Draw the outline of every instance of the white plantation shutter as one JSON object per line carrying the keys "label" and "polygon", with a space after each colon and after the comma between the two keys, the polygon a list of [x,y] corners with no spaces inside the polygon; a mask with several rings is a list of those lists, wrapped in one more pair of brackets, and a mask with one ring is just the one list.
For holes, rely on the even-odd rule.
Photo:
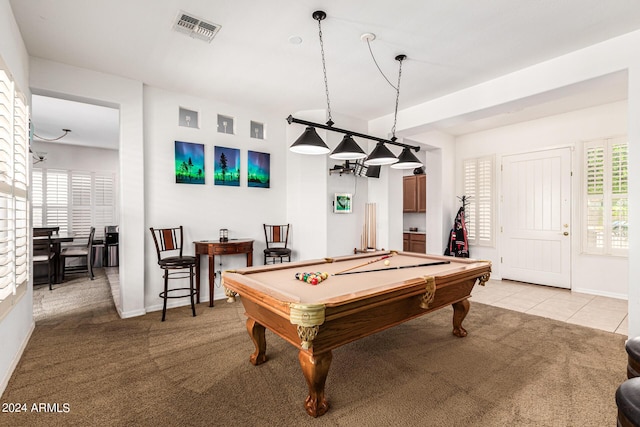
{"label": "white plantation shutter", "polygon": [[4,70],[0,70],[0,301],[4,300],[15,292],[15,281],[14,268],[15,264],[14,251],[14,217],[13,206],[14,202],[12,176],[13,178],[13,159],[12,102],[13,97],[12,84]]}
{"label": "white plantation shutter", "polygon": [[493,183],[494,171],[494,164],[493,157],[478,158],[478,172],[477,179],[478,183],[477,198],[477,214],[478,244],[485,246],[493,246],[493,214],[494,210],[493,203],[493,195],[494,187]]}
{"label": "white plantation shutter", "polygon": [[494,229],[493,225],[494,221],[494,156],[480,158],[468,159],[463,162],[463,193],[467,199],[467,203],[465,209],[465,217],[468,234],[468,241],[470,245],[493,246],[494,242]]}
{"label": "white plantation shutter", "polygon": [[14,220],[15,234],[14,238],[15,248],[15,282],[18,287],[27,284],[29,275],[29,230],[28,207],[28,168],[27,164],[28,154],[28,128],[29,118],[26,102],[21,94],[16,93],[14,100],[14,173],[13,181],[14,185]]}
{"label": "white plantation shutter", "polygon": [[66,234],[70,233],[69,224],[69,202],[68,189],[69,185],[68,172],[64,170],[46,170],[46,176],[45,189],[44,193],[46,206],[45,217],[45,226],[50,227],[60,227],[59,234]]}
{"label": "white plantation shutter", "polygon": [[92,222],[91,200],[92,188],[92,178],[90,172],[78,171],[71,171],[71,198],[71,234],[79,236],[88,235]]}
{"label": "white plantation shutter", "polygon": [[585,147],[585,157],[586,213],[585,223],[586,229],[584,234],[585,238],[584,244],[588,251],[594,253],[604,253],[604,192],[605,160],[605,153],[604,144],[595,145],[591,144]]}
{"label": "white plantation shutter", "polygon": [[96,173],[94,181],[94,193],[95,197],[94,210],[94,222],[96,229],[96,239],[104,239],[104,230],[107,225],[116,225],[115,208],[115,196],[114,192],[115,184],[115,179],[113,174],[106,174]]}
{"label": "white plantation shutter", "polygon": [[477,245],[477,228],[476,224],[477,218],[476,212],[477,190],[476,186],[477,180],[477,163],[476,159],[468,159],[463,162],[464,184],[464,188],[463,193],[468,200],[465,210],[465,218],[467,226],[468,238],[468,243],[471,245]]}
{"label": "white plantation shutter", "polygon": [[611,169],[611,228],[610,232],[611,242],[611,250],[615,253],[621,250],[623,254],[628,248],[628,207],[627,180],[628,170],[627,143],[612,141],[610,145]]}
{"label": "white plantation shutter", "polygon": [[628,248],[628,210],[627,177],[628,166],[627,161],[627,142],[625,138],[592,141],[585,144],[584,149],[584,195],[585,203],[583,215],[584,220],[583,243],[583,251],[587,253],[615,255],[626,255]]}
{"label": "white plantation shutter", "polygon": [[31,195],[32,217],[32,227],[44,227],[44,199],[43,176],[42,169],[34,169],[32,170],[31,183]]}
{"label": "white plantation shutter", "polygon": [[34,227],[46,226],[51,227],[60,226],[60,233],[78,236],[88,236],[90,227],[96,227],[95,239],[103,239],[105,225],[117,225],[115,187],[116,183],[115,174],[111,172],[98,172],[34,168],[32,175],[32,201],[33,223]]}
{"label": "white plantation shutter", "polygon": [[28,156],[28,109],[23,95],[15,89],[15,85],[10,76],[4,69],[4,64],[0,60],[0,316],[6,314],[24,292],[28,277],[28,261],[29,247],[27,190],[28,186],[27,162]]}

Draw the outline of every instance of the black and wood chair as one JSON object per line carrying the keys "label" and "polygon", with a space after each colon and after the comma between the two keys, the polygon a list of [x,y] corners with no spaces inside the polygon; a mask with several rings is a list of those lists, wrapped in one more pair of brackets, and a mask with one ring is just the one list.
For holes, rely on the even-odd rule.
{"label": "black and wood chair", "polygon": [[[162,321],[165,321],[168,298],[179,298],[190,297],[193,317],[196,316],[194,296],[196,295],[196,291],[194,283],[196,259],[195,256],[183,255],[183,226],[173,228],[166,228],[160,229],[154,228],[150,228],[153,238],[157,254],[158,264],[163,271],[164,289],[159,295],[163,300],[163,306]],[[168,284],[168,279],[183,279],[189,277],[189,288],[184,287],[169,289]]]}
{"label": "black and wood chair", "polygon": [[[60,252],[62,272],[63,281],[66,275],[80,272],[84,273],[84,272],[88,273],[90,279],[94,281],[93,264],[93,255],[92,246],[95,233],[95,228],[91,227],[86,243],[83,242],[81,246],[70,246],[62,248]],[[79,259],[86,259],[86,266],[84,263],[77,265],[67,265],[67,260],[72,259]]]}
{"label": "black and wood chair", "polygon": [[[33,256],[32,260],[34,280],[34,284],[42,284],[47,283],[51,291],[53,281],[52,277],[54,273],[54,264],[55,254],[53,250],[53,244],[51,238],[51,233],[49,233],[44,235],[34,236],[33,243]],[[36,283],[36,269],[40,266],[44,266],[42,270],[46,271],[46,281]]]}
{"label": "black and wood chair", "polygon": [[59,233],[60,226],[55,226],[57,227],[34,227],[33,230],[33,237],[49,236],[54,233],[56,234]]}
{"label": "black and wood chair", "polygon": [[289,230],[291,224],[279,225],[275,225],[263,224],[265,236],[266,246],[264,250],[264,264],[266,265],[270,258],[274,264],[278,259],[281,264],[285,258],[288,263],[291,259],[291,250],[288,246]]}

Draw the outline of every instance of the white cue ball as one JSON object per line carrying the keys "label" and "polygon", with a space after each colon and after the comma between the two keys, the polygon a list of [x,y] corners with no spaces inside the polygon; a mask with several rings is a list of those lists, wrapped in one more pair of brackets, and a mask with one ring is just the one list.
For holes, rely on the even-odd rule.
{"label": "white cue ball", "polygon": [[390,261],[389,260],[385,260],[384,263],[385,267],[386,266],[390,265]]}

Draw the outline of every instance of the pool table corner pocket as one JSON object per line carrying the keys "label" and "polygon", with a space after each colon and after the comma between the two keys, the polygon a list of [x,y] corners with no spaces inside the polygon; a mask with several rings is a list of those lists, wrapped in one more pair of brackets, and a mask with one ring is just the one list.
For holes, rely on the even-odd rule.
{"label": "pool table corner pocket", "polygon": [[421,297],[421,301],[420,305],[422,309],[430,309],[430,304],[434,301],[435,297],[436,288],[435,277],[433,276],[424,276],[425,284],[425,294]]}
{"label": "pool table corner pocket", "polygon": [[318,333],[319,326],[323,324],[325,320],[325,304],[312,304],[290,303],[289,307],[290,311],[290,323],[297,326],[297,333],[301,341],[301,347],[306,350],[310,349],[313,345],[313,341]]}

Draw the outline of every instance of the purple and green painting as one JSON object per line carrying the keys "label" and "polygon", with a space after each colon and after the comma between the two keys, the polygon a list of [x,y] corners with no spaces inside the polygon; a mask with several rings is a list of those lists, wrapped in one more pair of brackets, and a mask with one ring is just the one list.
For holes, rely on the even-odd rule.
{"label": "purple and green painting", "polygon": [[205,184],[204,165],[204,144],[175,141],[175,171],[176,183],[201,184]]}
{"label": "purple and green painting", "polygon": [[216,146],[214,152],[214,185],[239,186],[240,184],[240,151],[239,149]]}
{"label": "purple and green painting", "polygon": [[248,169],[247,173],[248,181],[248,187],[270,188],[270,154],[252,151],[248,151]]}

